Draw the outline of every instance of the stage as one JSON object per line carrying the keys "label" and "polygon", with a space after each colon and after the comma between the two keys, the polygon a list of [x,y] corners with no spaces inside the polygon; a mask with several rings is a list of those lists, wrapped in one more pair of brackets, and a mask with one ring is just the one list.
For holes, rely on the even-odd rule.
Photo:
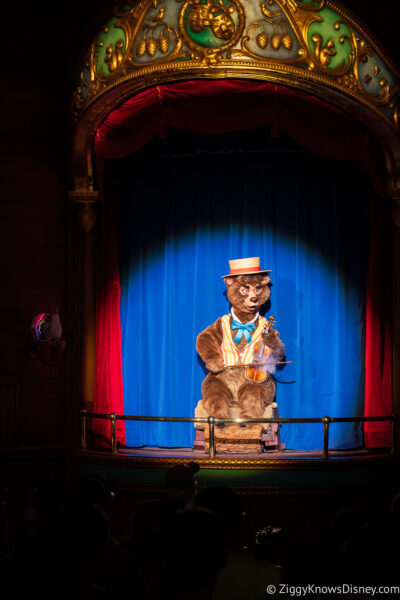
{"label": "stage", "polygon": [[252,533],[268,524],[276,525],[295,535],[318,533],[324,529],[332,517],[342,509],[363,507],[373,515],[381,515],[390,510],[392,499],[399,490],[400,472],[400,459],[385,450],[372,453],[361,449],[343,452],[329,452],[328,460],[322,459],[322,452],[267,452],[255,455],[217,454],[213,459],[203,452],[187,448],[165,448],[146,447],[140,448],[119,449],[117,454],[112,454],[110,450],[79,450],[71,458],[71,471],[76,476],[100,476],[110,482],[117,492],[112,514],[112,531],[117,535],[125,535],[125,522],[121,515],[130,513],[145,500],[163,498],[165,491],[165,481],[167,470],[176,465],[193,461],[198,464],[199,469],[195,476],[198,489],[214,486],[229,486],[240,494],[248,519],[248,531]]}
{"label": "stage", "polygon": [[[267,465],[271,461],[304,460],[325,460],[323,454],[323,450],[307,451],[303,451],[286,449],[281,451],[277,450],[268,451],[260,453],[217,453],[214,459],[237,462],[239,460],[263,462]],[[127,448],[118,452],[119,456],[147,458],[174,458],[185,459],[189,461],[206,461],[210,459],[209,454],[204,451],[191,448],[170,448],[152,447],[133,448]],[[355,450],[329,451],[328,459],[348,460],[351,459],[369,459],[374,458],[378,455],[390,456],[390,452],[385,449],[378,453],[369,451],[365,449],[357,449]]]}

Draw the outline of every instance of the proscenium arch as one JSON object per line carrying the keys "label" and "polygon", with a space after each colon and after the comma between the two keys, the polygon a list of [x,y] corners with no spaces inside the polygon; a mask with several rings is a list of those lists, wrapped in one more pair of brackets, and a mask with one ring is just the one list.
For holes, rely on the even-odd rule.
{"label": "proscenium arch", "polygon": [[207,0],[208,4],[216,5],[220,2],[232,10],[234,29],[229,40],[224,33],[213,34],[209,25],[197,24],[194,32],[190,27],[190,17],[199,6],[199,0],[128,0],[119,2],[102,15],[98,31],[80,65],[79,82],[74,94],[73,115],[76,124],[74,138],[74,178],[75,190],[91,189],[90,154],[95,131],[102,120],[114,107],[141,90],[158,84],[189,79],[247,78],[278,83],[304,90],[322,98],[346,111],[364,123],[379,142],[386,160],[388,195],[393,197],[400,186],[398,179],[400,160],[399,114],[400,108],[400,73],[365,26],[340,3],[329,0],[268,0],[264,3],[257,0]]}
{"label": "proscenium arch", "polygon": [[[197,79],[253,79],[296,88],[322,98],[362,122],[378,143],[385,159],[387,196],[393,200],[392,211],[394,224],[400,227],[400,143],[399,128],[400,98],[400,75],[398,69],[385,54],[379,43],[358,19],[340,3],[326,0],[245,0],[127,0],[119,2],[102,15],[97,35],[90,42],[79,71],[79,82],[74,94],[72,111],[74,123],[73,150],[73,171],[74,189],[70,194],[80,208],[79,219],[82,229],[90,235],[95,221],[95,210],[98,194],[93,183],[95,179],[92,169],[92,146],[97,127],[111,110],[142,90],[163,83]],[[84,286],[82,298],[83,345],[82,392],[84,402],[91,403],[94,369],[94,238],[92,234],[92,242],[84,241]],[[393,365],[399,363],[399,301],[395,293],[393,313]],[[398,396],[400,375],[394,367],[394,399]],[[399,272],[396,261],[400,255],[396,234],[394,273]]]}

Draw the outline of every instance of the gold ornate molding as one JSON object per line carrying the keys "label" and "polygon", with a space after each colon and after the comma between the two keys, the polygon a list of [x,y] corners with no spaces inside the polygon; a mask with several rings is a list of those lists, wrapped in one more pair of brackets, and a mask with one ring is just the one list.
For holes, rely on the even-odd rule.
{"label": "gold ornate molding", "polygon": [[77,209],[77,220],[80,227],[83,232],[88,233],[94,228],[96,221],[96,207],[99,197],[99,192],[92,190],[77,190],[69,192],[69,197],[76,203]]}
{"label": "gold ornate molding", "polygon": [[69,196],[74,202],[78,204],[82,203],[89,204],[96,204],[99,198],[99,191],[84,189],[74,190],[69,192]]}
{"label": "gold ornate molding", "polygon": [[328,0],[245,0],[130,0],[118,3],[112,8],[84,57],[74,98],[74,117],[77,121],[84,110],[110,89],[152,73],[188,73],[200,66],[207,66],[216,75],[224,76],[224,69],[233,69],[239,78],[245,68],[247,73],[261,69],[279,72],[283,68],[296,77],[335,86],[345,95],[350,95],[374,108],[398,131],[399,77],[397,70],[384,55],[379,45],[361,23],[338,3]]}
{"label": "gold ornate molding", "polygon": [[[396,172],[395,166],[400,163],[400,76],[396,66],[388,59],[378,43],[360,21],[339,3],[329,0],[168,0],[120,0],[110,9],[82,61],[78,84],[74,94],[72,111],[75,124],[74,155],[74,175],[77,189],[82,188],[91,177],[90,159],[93,137],[102,119],[118,104],[144,89],[159,84],[190,79],[216,79],[231,78],[254,79],[288,85],[314,94],[343,109],[365,123],[375,136],[383,149],[389,180]],[[392,197],[396,188],[388,184],[387,194]]]}
{"label": "gold ornate molding", "polygon": [[190,460],[194,460],[202,469],[219,470],[282,470],[286,471],[301,470],[313,471],[317,469],[326,470],[341,470],[350,469],[355,467],[368,469],[374,465],[385,466],[398,465],[398,461],[391,455],[376,457],[369,457],[361,456],[355,457],[337,458],[330,460],[323,460],[319,458],[288,458],[284,459],[264,458],[265,454],[260,458],[244,458],[240,456],[228,455],[221,455],[212,459],[205,456],[198,456],[194,454],[189,457],[152,457],[134,456],[121,450],[117,456],[110,453],[91,451],[78,451],[80,457],[104,465],[117,465],[134,468],[169,468],[177,464],[185,464]]}

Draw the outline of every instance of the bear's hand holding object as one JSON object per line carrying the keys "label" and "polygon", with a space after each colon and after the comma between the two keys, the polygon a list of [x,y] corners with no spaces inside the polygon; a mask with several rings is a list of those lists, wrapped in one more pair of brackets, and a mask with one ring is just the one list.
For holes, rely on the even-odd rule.
{"label": "bear's hand holding object", "polygon": [[262,339],[263,343],[270,347],[272,347],[276,345],[276,344],[280,342],[279,337],[279,332],[271,328],[268,333],[264,334],[262,334]]}

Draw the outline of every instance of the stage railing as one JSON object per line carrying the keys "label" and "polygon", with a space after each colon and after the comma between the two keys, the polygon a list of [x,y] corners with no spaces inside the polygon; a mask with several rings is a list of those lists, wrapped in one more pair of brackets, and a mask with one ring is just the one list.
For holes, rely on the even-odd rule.
{"label": "stage railing", "polygon": [[134,421],[175,422],[180,422],[203,423],[208,425],[209,429],[209,455],[211,459],[216,456],[214,431],[215,425],[222,423],[276,423],[280,424],[287,423],[316,423],[323,424],[323,443],[322,456],[323,460],[328,460],[329,456],[329,428],[331,423],[341,423],[350,422],[357,423],[362,422],[385,421],[391,421],[392,425],[392,438],[391,453],[394,453],[396,446],[396,430],[395,423],[397,419],[395,415],[376,417],[347,417],[337,418],[326,416],[318,418],[217,418],[212,416],[206,417],[165,417],[143,416],[119,415],[112,413],[108,414],[92,413],[85,410],[80,411],[81,421],[81,449],[87,450],[87,419],[105,419],[110,421],[110,433],[111,451],[114,456],[118,454],[116,430],[116,420]]}

